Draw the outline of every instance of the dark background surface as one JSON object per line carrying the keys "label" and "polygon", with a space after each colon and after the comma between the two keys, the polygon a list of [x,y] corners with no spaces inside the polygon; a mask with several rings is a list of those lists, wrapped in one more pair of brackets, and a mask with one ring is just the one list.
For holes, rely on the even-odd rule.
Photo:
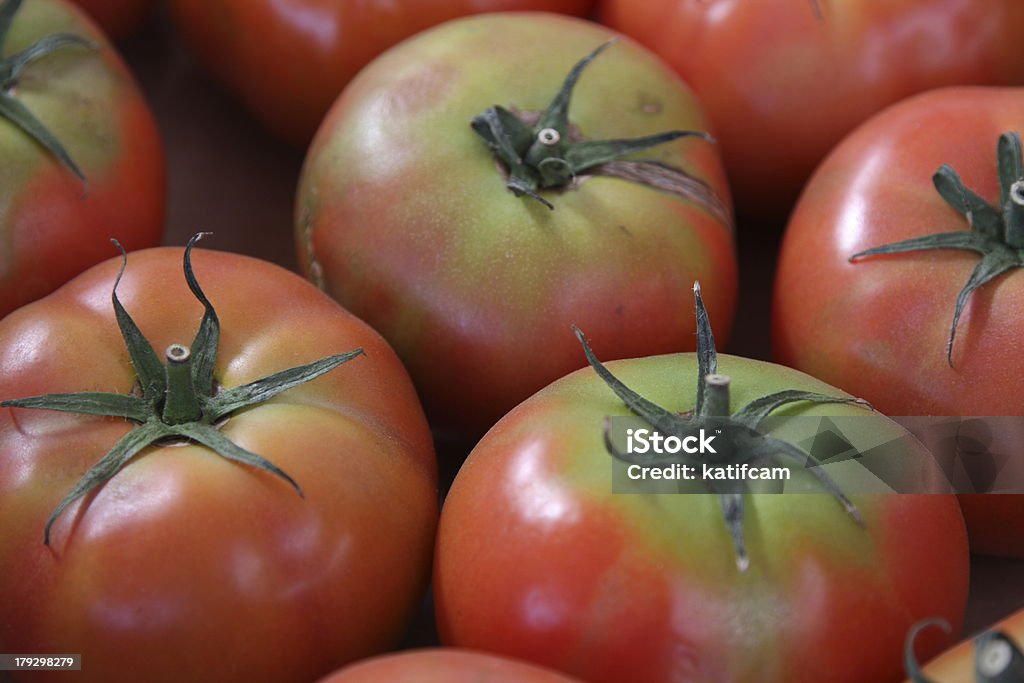
{"label": "dark background surface", "polygon": [[[164,243],[181,246],[197,230],[215,233],[202,246],[257,256],[297,270],[292,234],[292,204],[304,154],[267,134],[225,93],[207,77],[176,36],[165,17],[158,14],[137,35],[121,44],[122,55],[134,70],[156,114],[165,145],[169,170],[168,224]],[[738,316],[728,353],[770,359],[769,326],[773,269],[783,225],[740,217],[738,242],[742,282]],[[966,630],[970,634],[1024,606],[1024,562],[976,557],[972,563],[971,595]],[[435,638],[428,601],[408,639],[409,644],[430,644]],[[463,452],[442,447],[442,473],[452,477]]]}

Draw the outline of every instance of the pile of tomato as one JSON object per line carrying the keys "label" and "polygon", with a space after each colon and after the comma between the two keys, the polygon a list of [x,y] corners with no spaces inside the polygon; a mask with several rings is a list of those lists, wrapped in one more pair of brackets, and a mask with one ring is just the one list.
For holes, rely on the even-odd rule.
{"label": "pile of tomato", "polygon": [[[1000,474],[1024,471],[1024,104],[1024,4],[1017,0],[168,0],[0,0],[0,656],[76,656],[76,672],[8,665],[0,680],[150,681],[620,683],[858,683],[1024,681],[1024,482]],[[803,474],[779,489],[715,484],[621,493],[615,421],[633,418],[681,437],[725,421],[758,433],[714,462],[799,462]],[[914,437],[910,416],[1020,418],[1021,428],[994,438],[983,493],[952,494],[930,445]],[[846,439],[860,453],[885,440],[911,492],[884,487],[857,458],[827,461],[770,417],[852,419]]]}

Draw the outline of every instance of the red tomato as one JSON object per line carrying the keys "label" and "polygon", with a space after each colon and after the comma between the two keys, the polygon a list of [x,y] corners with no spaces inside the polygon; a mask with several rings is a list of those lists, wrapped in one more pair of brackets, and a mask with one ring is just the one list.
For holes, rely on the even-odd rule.
{"label": "red tomato", "polygon": [[669,62],[694,89],[707,111],[722,149],[741,212],[760,217],[770,210],[787,215],[799,190],[819,162],[844,135],[874,113],[906,96],[948,84],[1024,84],[1024,3],[1014,0],[751,0],[602,0],[598,8],[602,21],[647,45]]}
{"label": "red tomato", "polygon": [[[959,625],[967,599],[968,552],[962,519],[954,497],[937,495],[851,495],[864,520],[859,526],[832,496],[803,493],[744,495],[748,569],[739,571],[718,496],[701,493],[649,495],[613,493],[612,466],[603,442],[606,417],[629,415],[629,410],[588,367],[552,384],[509,413],[478,444],[457,476],[443,507],[435,559],[434,591],[441,641],[454,646],[486,650],[538,662],[595,683],[819,683],[859,683],[896,680],[900,676],[903,636],[915,621],[936,614]],[[684,380],[698,373],[694,353],[610,362],[606,368],[644,397],[675,415],[693,415],[692,384]],[[775,365],[724,355],[717,367],[732,378],[734,410],[762,396],[793,389],[841,398],[842,393],[802,373]],[[854,446],[888,435],[897,440],[906,433],[883,416],[856,405],[800,405],[786,407],[782,414],[858,416],[859,432],[846,434]],[[900,462],[925,463],[930,456],[916,441],[903,439]],[[938,650],[938,634],[929,634],[921,652]],[[825,463],[841,487],[844,471]]]}
{"label": "red tomato", "polygon": [[[866,399],[889,415],[989,416],[1019,415],[1024,405],[1024,357],[1014,351],[1024,336],[1024,319],[1019,315],[1024,296],[1024,274],[1011,271],[971,294],[959,323],[950,363],[946,355],[956,300],[981,258],[977,254],[948,250],[880,256],[851,263],[850,256],[867,249],[925,235],[968,230],[968,221],[937,193],[931,177],[942,164],[949,164],[969,190],[998,205],[1000,193],[996,161],[997,140],[1004,132],[1024,129],[1024,89],[958,88],[935,91],[912,98],[878,115],[846,139],[822,165],[806,189],[788,227],[782,251],[775,294],[774,339],[778,359]],[[965,510],[973,551],[1024,556],[1024,496],[1005,495],[966,499]],[[994,445],[995,452],[1022,458],[1019,435]]]}
{"label": "red tomato", "polygon": [[[532,114],[546,110],[574,65],[614,35],[599,25],[561,16],[535,13],[489,15],[452,21],[405,42],[364,69],[335,104],[307,155],[296,206],[296,239],[302,268],[315,282],[386,336],[408,367],[434,425],[477,436],[520,401],[583,363],[569,329],[575,322],[606,340],[602,350],[610,359],[693,348],[693,321],[673,313],[688,305],[692,281],[699,276],[712,292],[709,307],[723,338],[727,338],[736,298],[736,269],[731,227],[705,205],[625,179],[584,171],[566,188],[541,191],[553,210],[507,189],[507,174],[469,123],[490,107],[501,105]],[[589,140],[642,137],[674,129],[700,131],[705,127],[698,105],[682,83],[648,51],[626,39],[607,48],[581,74],[571,100],[565,139],[578,133]],[[728,193],[716,148],[704,140],[680,139],[653,148],[641,155],[658,166],[682,169],[728,204]],[[466,59],[498,51],[502,59]]]}
{"label": "red tomato", "polygon": [[594,0],[293,0],[281,3],[275,0],[172,0],[172,10],[181,32],[213,74],[229,88],[256,117],[273,132],[297,145],[306,146],[335,98],[358,71],[380,53],[413,34],[450,19],[483,12],[538,10],[586,15]]}
{"label": "red tomato", "polygon": [[[420,600],[428,578],[437,512],[436,474],[430,434],[408,376],[390,348],[377,334],[298,276],[270,264],[230,253],[195,252],[194,267],[221,319],[222,332],[214,376],[218,397],[258,378],[329,355],[363,348],[365,356],[220,422],[219,433],[280,467],[302,487],[304,498],[277,476],[224,458],[195,443],[154,443],[87,497],[78,499],[56,518],[48,548],[42,540],[47,519],[80,478],[133,426],[124,420],[18,408],[0,408],[0,556],[1,652],[83,654],[82,681],[228,681],[308,682],[348,662],[394,647]],[[111,305],[111,288],[120,264],[116,259],[96,266],[47,298],[22,308],[0,323],[0,397],[7,399],[68,391],[131,392],[136,381]],[[160,248],[133,253],[117,293],[156,349],[192,340],[204,310],[181,279],[181,249]],[[26,681],[65,680],[66,672],[31,672]]]}
{"label": "red tomato", "polygon": [[136,30],[151,13],[155,4],[156,0],[70,0],[85,10],[110,38],[118,40],[126,37]]}
{"label": "red tomato", "polygon": [[[922,673],[938,683],[978,683],[975,673],[976,642],[973,638],[961,643],[933,660],[923,667]],[[1018,648],[1024,647],[1024,610],[1021,610],[992,626],[987,631],[1001,633],[1013,641]],[[1018,666],[1024,662],[1018,661]]]}
{"label": "red tomato", "polygon": [[17,11],[2,50],[7,57],[50,35],[64,32],[84,37],[98,45],[94,50],[70,44],[26,66],[16,84],[0,93],[11,95],[51,132],[83,174],[84,182],[65,164],[20,129],[0,117],[0,146],[3,150],[0,197],[0,316],[43,296],[92,265],[109,257],[109,237],[118,237],[129,250],[159,243],[164,223],[165,177],[163,153],[155,122],[138,87],[113,48],[80,12],[62,0],[31,0]]}
{"label": "red tomato", "polygon": [[321,683],[559,683],[580,683],[575,679],[532,665],[487,654],[454,649],[433,649],[399,653],[361,662],[327,677]]}

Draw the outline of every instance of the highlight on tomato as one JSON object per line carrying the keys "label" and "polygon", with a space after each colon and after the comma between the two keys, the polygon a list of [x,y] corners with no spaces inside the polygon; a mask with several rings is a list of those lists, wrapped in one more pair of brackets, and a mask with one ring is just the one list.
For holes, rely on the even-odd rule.
{"label": "highlight on tomato", "polygon": [[[801,415],[856,418],[844,436],[860,452],[883,437],[897,444],[890,456],[908,471],[926,474],[935,468],[926,449],[898,425],[847,394],[791,368],[715,353],[714,338],[697,292],[698,352],[601,363],[581,332],[576,331],[591,367],[568,375],[522,403],[487,433],[461,468],[443,507],[435,557],[434,596],[442,643],[538,662],[594,683],[688,681],[757,681],[761,683],[860,683],[900,678],[904,635],[916,621],[934,615],[960,626],[967,598],[968,549],[962,516],[954,496],[845,491],[867,475],[856,459],[834,461],[817,458],[770,418]],[[712,456],[719,465],[769,462],[788,465],[794,481],[767,484],[784,490],[774,494],[741,480],[680,482],[678,492],[642,493],[646,488],[616,489],[612,464],[628,459],[609,424],[630,414],[664,434],[680,437],[732,427],[742,435]],[[919,644],[922,657],[935,653],[951,641],[940,633],[927,633]],[[706,456],[689,456],[697,468]]]}
{"label": "highlight on tomato", "polygon": [[[1024,359],[1012,351],[1024,334],[1024,321],[1019,314],[1024,288],[1020,251],[1024,243],[1020,188],[1024,176],[1018,132],[1024,119],[1024,89],[949,88],[916,96],[879,114],[848,137],[821,166],[805,190],[787,228],[778,268],[773,316],[775,353],[778,360],[865,398],[886,414],[912,416],[1018,416],[1024,403]],[[1024,557],[1024,495],[986,494],[961,497],[973,550],[978,553]],[[1022,428],[1001,433],[986,450],[1000,458],[1024,458],[1021,445]],[[994,471],[979,472],[978,490],[1010,490]]]}
{"label": "highlight on tomato", "polygon": [[114,49],[79,10],[63,0],[1,0],[0,11],[0,145],[3,166],[0,199],[0,317],[47,294],[91,266],[109,257],[105,241],[113,234],[121,235],[126,248],[135,249],[158,244],[164,224],[165,178],[163,152],[155,122],[136,83]]}
{"label": "highlight on tomato", "polygon": [[[335,104],[307,155],[298,194],[295,232],[302,270],[317,284],[386,337],[408,367],[434,426],[467,440],[480,435],[518,402],[582,364],[575,341],[563,333],[574,321],[594,333],[606,358],[621,358],[693,348],[695,327],[673,313],[688,302],[690,284],[698,277],[709,284],[709,308],[723,337],[727,337],[735,307],[737,278],[728,190],[715,145],[709,140],[699,106],[684,84],[647,50],[627,39],[609,44],[614,35],[599,25],[551,14],[492,14],[453,21],[421,34],[386,53],[360,73]],[[502,59],[474,59],[480,54],[500,54]]]}
{"label": "highlight on tomato", "polygon": [[[2,527],[0,651],[81,654],[83,681],[311,681],[347,663],[394,647],[419,603],[428,580],[437,513],[436,467],[429,430],[407,374],[382,338],[300,277],[272,264],[228,253],[192,250],[198,234],[185,249],[183,282],[181,249],[154,248],[100,264],[40,301],[23,307],[0,322],[0,515]],[[62,680],[66,672],[30,672],[27,680]]]}

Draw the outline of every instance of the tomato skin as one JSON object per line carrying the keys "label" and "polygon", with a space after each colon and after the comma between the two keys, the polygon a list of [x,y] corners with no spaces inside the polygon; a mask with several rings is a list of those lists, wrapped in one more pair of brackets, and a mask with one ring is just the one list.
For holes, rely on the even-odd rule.
{"label": "tomato skin", "polygon": [[[430,434],[409,379],[397,358],[378,335],[299,277],[276,266],[233,254],[194,250],[193,266],[223,324],[216,379],[227,388],[324,356],[363,347],[367,353],[320,378],[229,418],[222,433],[278,465],[303,487],[305,499],[274,476],[226,460],[199,446],[149,447],[95,493],[69,507],[56,522],[50,548],[43,546],[43,526],[57,503],[130,426],[123,421],[30,410],[0,409],[0,600],[6,613],[0,625],[0,650],[14,652],[81,652],[84,681],[311,681],[350,661],[393,648],[420,600],[428,578],[437,512],[436,470]],[[0,396],[8,398],[62,391],[130,391],[135,379],[110,306],[110,289],[120,263],[114,259],[93,268],[47,298],[18,310],[0,323]],[[162,248],[132,253],[118,295],[156,349],[192,339],[203,311],[181,278],[181,250]],[[61,680],[66,674],[32,672],[28,680]]]}
{"label": "tomato skin", "polygon": [[487,654],[450,648],[442,648],[403,652],[384,656],[355,664],[324,679],[320,683],[482,683],[489,681],[504,683],[579,683],[577,680],[536,666]]}
{"label": "tomato skin", "polygon": [[[587,368],[558,381],[519,406],[491,430],[469,456],[444,503],[435,558],[434,587],[439,629],[444,644],[486,650],[537,662],[596,683],[630,680],[635,683],[844,682],[897,680],[901,674],[901,647],[906,630],[917,620],[936,613],[961,624],[967,593],[968,553],[962,519],[954,498],[947,496],[853,496],[867,523],[863,529],[852,522],[831,496],[809,494],[763,495],[749,498],[748,531],[751,567],[740,575],[716,497],[701,495],[638,496],[612,493],[609,460],[601,439],[604,417],[629,413]],[[693,408],[681,401],[694,387],[679,379],[696,376],[693,354],[615,361],[607,367],[637,392],[674,412]],[[733,377],[733,407],[786,387],[832,393],[837,390],[787,368],[719,355],[719,371]],[[810,415],[866,415],[861,408],[829,405],[798,409]],[[931,634],[921,651],[938,651],[940,634]],[[880,416],[869,427],[877,432],[894,428]],[[918,445],[906,458],[928,457]]]}
{"label": "tomato skin", "polygon": [[173,14],[180,31],[207,67],[240,99],[246,108],[274,133],[298,146],[306,147],[333,101],[359,70],[379,54],[417,32],[458,17],[485,12],[514,11],[550,11],[584,16],[594,0],[337,0],[301,0],[284,3],[271,0],[171,0]]}
{"label": "tomato skin", "polygon": [[741,213],[762,217],[769,209],[784,217],[817,164],[850,131],[874,113],[910,95],[943,86],[972,84],[987,85],[1024,84],[1024,5],[1015,0],[816,0],[823,14],[819,21],[809,0],[649,0],[602,0],[598,10],[602,21],[647,45],[671,64],[698,95],[716,129]]}
{"label": "tomato skin", "polygon": [[85,11],[103,30],[112,40],[119,40],[125,38],[135,31],[153,11],[155,0],[71,0]]}
{"label": "tomato skin", "polygon": [[[955,368],[948,367],[946,351],[955,300],[979,260],[972,254],[948,251],[876,257],[852,264],[847,259],[858,251],[928,233],[967,230],[966,221],[941,199],[932,184],[932,174],[944,163],[950,164],[969,187],[990,202],[1000,196],[995,161],[996,140],[1004,131],[1019,130],[1024,122],[1024,89],[950,88],[919,95],[887,110],[859,128],[832,153],[808,185],[789,223],[781,252],[775,292],[773,337],[776,358],[870,401],[877,409],[889,415],[992,416],[1020,414],[1024,393],[1019,377],[1024,373],[1024,358],[1007,350],[1017,348],[1024,331],[1019,312],[1024,296],[1024,275],[1012,271],[974,293],[960,320],[953,357]],[[1024,495],[1000,495],[983,501],[965,497],[965,514],[974,552],[1024,557]],[[1005,443],[995,443],[992,452],[1022,456],[1019,435],[1011,435]]]}
{"label": "tomato skin", "polygon": [[96,51],[67,47],[28,66],[14,94],[62,143],[88,179],[85,185],[33,140],[5,120],[0,120],[0,145],[4,166],[0,175],[0,316],[47,294],[92,265],[109,257],[109,238],[117,238],[129,250],[159,244],[164,226],[165,176],[163,150],[155,122],[138,87],[117,53],[80,11],[61,0],[35,0],[20,7],[5,47],[10,53],[24,48],[46,34],[65,32],[84,36],[99,45]]}
{"label": "tomato skin", "polygon": [[[976,683],[974,658],[975,652],[973,638],[957,645],[933,660],[923,667],[923,673],[941,683]],[[1024,643],[1024,610],[1021,610],[985,630],[1002,632],[1020,646]]]}
{"label": "tomato skin", "polygon": [[[472,118],[497,102],[539,112],[549,104],[573,64],[613,35],[602,27],[575,19],[543,14],[503,14],[459,20],[426,32],[382,56],[358,75],[335,104],[307,155],[296,206],[296,236],[302,271],[390,340],[410,370],[434,426],[477,437],[520,400],[585,363],[569,327],[576,323],[595,336],[604,358],[617,358],[694,348],[694,319],[676,313],[692,307],[692,282],[700,278],[710,295],[707,304],[720,339],[727,340],[736,298],[736,267],[731,231],[694,203],[619,178],[590,177],[566,191],[545,193],[556,206],[553,211],[528,198],[514,197],[489,150],[468,126]],[[581,77],[570,108],[570,118],[589,139],[632,137],[676,129],[705,130],[697,104],[682,84],[647,51],[626,39],[603,52]],[[715,146],[698,139],[684,139],[657,147],[641,156],[681,167],[706,181],[725,199],[729,194]],[[499,50],[503,59],[466,62],[466,56]],[[387,135],[378,134],[386,117]]]}

